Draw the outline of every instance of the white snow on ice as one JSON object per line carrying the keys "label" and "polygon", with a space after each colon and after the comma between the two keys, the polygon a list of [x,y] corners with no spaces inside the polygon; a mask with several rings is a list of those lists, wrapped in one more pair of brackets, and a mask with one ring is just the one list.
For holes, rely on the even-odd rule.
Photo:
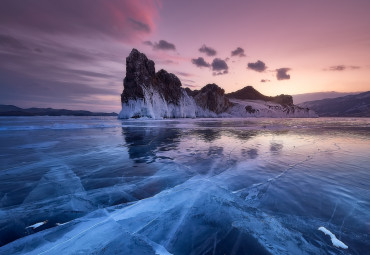
{"label": "white snow on ice", "polygon": [[349,247],[343,243],[343,242],[336,238],[336,237],[332,232],[325,228],[325,227],[322,226],[317,229],[321,231],[326,235],[329,235],[331,237],[331,241],[334,246],[340,248],[346,249]]}
{"label": "white snow on ice", "polygon": [[35,229],[47,223],[47,220],[44,220],[46,221],[36,223],[27,227],[26,228],[26,229],[29,228]]}

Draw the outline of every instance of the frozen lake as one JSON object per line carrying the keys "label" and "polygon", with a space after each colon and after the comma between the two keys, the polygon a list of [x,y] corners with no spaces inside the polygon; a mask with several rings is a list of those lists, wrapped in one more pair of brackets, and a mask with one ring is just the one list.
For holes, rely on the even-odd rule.
{"label": "frozen lake", "polygon": [[[118,120],[112,117],[1,117],[0,122],[0,247],[0,254],[269,254],[370,254],[370,118],[269,119],[191,119],[161,120]],[[330,235],[326,235],[319,227],[323,227],[349,248],[336,247]]]}

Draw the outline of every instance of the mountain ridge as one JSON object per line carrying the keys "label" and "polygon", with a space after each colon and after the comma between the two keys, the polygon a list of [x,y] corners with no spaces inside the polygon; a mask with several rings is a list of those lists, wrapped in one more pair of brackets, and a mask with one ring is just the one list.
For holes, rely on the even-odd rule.
{"label": "mountain ridge", "polygon": [[329,91],[325,91],[323,92],[315,92],[298,94],[294,94],[292,95],[294,103],[297,105],[301,104],[305,102],[314,101],[324,99],[334,98],[341,97],[349,95],[353,95],[358,94],[363,92],[365,91],[355,92],[343,92]]}
{"label": "mountain ridge", "polygon": [[311,101],[300,104],[301,107],[309,107],[315,111],[319,116],[326,117],[370,117],[370,91],[365,92],[353,95],[349,95],[341,97],[325,99]]}
{"label": "mountain ridge", "polygon": [[99,112],[92,112],[84,110],[71,110],[65,109],[43,108],[38,108],[34,107],[30,108],[22,108],[12,105],[0,105],[0,116],[118,116],[118,114],[113,112],[109,113]]}

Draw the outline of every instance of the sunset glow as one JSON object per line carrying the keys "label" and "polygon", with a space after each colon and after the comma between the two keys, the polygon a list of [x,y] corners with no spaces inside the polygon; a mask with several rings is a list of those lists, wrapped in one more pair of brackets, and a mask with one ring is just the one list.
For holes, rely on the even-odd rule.
{"label": "sunset glow", "polygon": [[[97,1],[79,0],[53,1],[45,0],[21,2],[10,0],[0,2],[0,99],[3,104],[12,104],[22,107],[45,107],[107,111],[120,111],[120,94],[123,88],[122,81],[125,75],[125,60],[132,48],[137,48],[156,63],[156,70],[164,69],[178,76],[185,88],[198,89],[209,83],[215,83],[230,93],[250,84],[262,93],[271,96],[279,94],[296,94],[327,91],[348,92],[370,91],[370,2],[366,0],[347,1],[343,0],[315,1],[236,1],[127,1]],[[278,80],[278,69],[283,72]]]}

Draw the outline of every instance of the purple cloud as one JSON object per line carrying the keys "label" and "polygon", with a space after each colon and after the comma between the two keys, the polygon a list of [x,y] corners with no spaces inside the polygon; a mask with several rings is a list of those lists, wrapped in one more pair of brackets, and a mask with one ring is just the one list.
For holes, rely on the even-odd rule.
{"label": "purple cloud", "polygon": [[0,47],[3,48],[13,49],[20,50],[24,50],[29,48],[24,44],[24,43],[13,37],[9,35],[1,34],[0,35]]}
{"label": "purple cloud", "polygon": [[[129,54],[129,47],[149,35],[155,26],[154,20],[158,13],[158,8],[155,2],[112,0],[108,2],[104,0],[97,0],[92,3],[88,0],[70,0],[56,1],[42,0],[21,2],[9,0],[2,0],[0,11],[0,65],[0,83],[3,89],[0,98],[2,103],[16,104],[22,107],[26,101],[29,106],[45,106],[56,107],[56,104],[65,102],[69,105],[79,105],[88,106],[100,110],[111,108],[113,97],[117,97],[116,111],[119,111],[119,95],[122,91],[122,83],[124,56]],[[164,46],[158,42],[158,47]]]}
{"label": "purple cloud", "polygon": [[259,60],[257,62],[253,63],[248,63],[247,65],[248,69],[249,69],[259,72],[264,72],[267,68],[264,62],[263,62]]}
{"label": "purple cloud", "polygon": [[204,53],[208,56],[215,56],[217,54],[216,50],[215,50],[212,48],[205,45],[203,45],[199,50],[199,52]]}
{"label": "purple cloud", "polygon": [[133,28],[137,30],[147,32],[147,33],[151,32],[151,29],[149,25],[139,21],[132,18],[128,18],[128,21],[131,22]]}
{"label": "purple cloud", "polygon": [[288,68],[278,68],[280,69],[276,69],[276,76],[278,80],[285,80],[290,79],[290,75],[286,73],[292,69]]}
{"label": "purple cloud", "polygon": [[218,75],[227,74],[228,72],[228,68],[229,68],[227,64],[224,60],[217,58],[215,58],[211,64],[213,72],[213,75]]}
{"label": "purple cloud", "polygon": [[158,50],[176,50],[176,49],[175,45],[164,40],[160,40],[158,43],[154,43],[153,49]]}
{"label": "purple cloud", "polygon": [[192,59],[191,62],[198,67],[210,67],[211,65],[205,61],[202,57],[198,57],[197,59]]}
{"label": "purple cloud", "polygon": [[175,45],[164,40],[161,40],[158,42],[144,41],[143,44],[149,46],[150,46],[154,49],[152,50],[165,50],[163,51],[171,50],[175,51],[176,49]]}
{"label": "purple cloud", "polygon": [[84,35],[99,36],[108,36],[120,40],[129,41],[136,38],[140,34],[148,34],[154,26],[154,17],[157,12],[157,8],[154,3],[137,1],[125,1],[113,0],[108,2],[103,0],[96,0],[93,4],[88,0],[81,0],[77,1],[71,0],[56,1],[42,0],[38,0],[34,2],[25,2],[21,3],[17,1],[7,0],[1,1],[0,16],[0,25],[7,27],[17,27],[18,30],[23,30],[63,35],[86,36]]}
{"label": "purple cloud", "polygon": [[240,47],[238,47],[238,48],[234,50],[231,52],[231,56],[235,56],[244,57],[246,56],[244,51],[245,50]]}

